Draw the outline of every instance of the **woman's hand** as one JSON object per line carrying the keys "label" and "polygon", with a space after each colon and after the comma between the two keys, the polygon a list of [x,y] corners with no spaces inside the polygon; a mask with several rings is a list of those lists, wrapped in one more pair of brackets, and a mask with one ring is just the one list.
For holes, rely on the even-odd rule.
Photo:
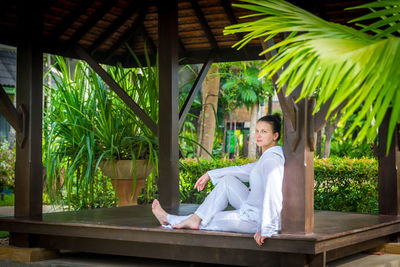
{"label": "woman's hand", "polygon": [[206,173],[200,177],[197,181],[194,187],[196,189],[199,191],[203,190],[206,185],[210,179],[210,175],[209,177],[208,173]]}
{"label": "woman's hand", "polygon": [[264,243],[264,241],[267,237],[265,236],[261,236],[261,231],[258,231],[254,236],[254,238],[257,244],[260,246]]}

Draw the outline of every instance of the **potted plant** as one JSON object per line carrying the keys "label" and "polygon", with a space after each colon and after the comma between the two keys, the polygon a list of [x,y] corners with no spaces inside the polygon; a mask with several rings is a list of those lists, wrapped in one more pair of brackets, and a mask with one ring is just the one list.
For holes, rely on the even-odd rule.
{"label": "potted plant", "polygon": [[[137,198],[140,191],[144,186],[146,177],[153,181],[156,174],[158,162],[157,149],[157,138],[151,130],[147,128],[141,120],[113,93],[106,90],[102,90],[97,97],[99,100],[99,107],[96,113],[97,114],[96,127],[98,131],[97,135],[102,146],[101,154],[99,158],[103,159],[100,167],[105,175],[111,178],[115,190],[119,201],[119,206],[137,204]],[[138,60],[139,68],[124,68],[120,65],[113,67],[108,67],[107,71],[141,108],[155,121],[157,121],[158,115],[158,80],[157,67],[143,67]],[[148,183],[151,187],[152,182]]]}
{"label": "potted plant", "polygon": [[[94,180],[100,169],[111,178],[116,190],[116,196],[120,195],[120,205],[133,204],[136,200],[131,200],[134,192],[140,189],[139,185],[145,183],[139,179],[141,174],[146,177],[148,188],[152,190],[158,166],[157,138],[132,111],[122,101],[114,92],[110,91],[100,77],[84,63],[79,61],[75,69],[75,75],[71,75],[68,63],[62,57],[53,57],[57,64],[49,71],[55,84],[55,88],[48,87],[47,94],[51,96],[47,101],[51,103],[45,110],[45,141],[44,148],[48,190],[53,190],[62,169],[65,169],[65,180],[59,192],[66,192],[68,204],[75,198],[82,198],[82,207],[93,207],[96,200],[94,196]],[[108,67],[107,71],[144,111],[157,123],[158,115],[158,96],[157,67],[143,67],[139,64],[139,68]],[[122,165],[127,166],[128,172],[126,178],[131,182],[123,182],[119,181],[123,172],[118,169]],[[122,198],[118,190],[123,183],[127,186],[124,190],[129,195]],[[145,166],[145,172],[140,171],[137,166]],[[152,194],[151,190],[146,190],[147,194]],[[126,160],[130,163],[119,163]]]}

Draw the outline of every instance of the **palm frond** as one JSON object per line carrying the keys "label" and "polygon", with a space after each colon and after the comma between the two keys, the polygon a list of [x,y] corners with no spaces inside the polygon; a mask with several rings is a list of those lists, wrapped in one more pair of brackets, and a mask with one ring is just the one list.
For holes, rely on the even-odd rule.
{"label": "palm frond", "polygon": [[[365,117],[367,122],[376,121],[372,128],[369,123],[365,123],[357,136],[358,141],[368,137],[372,139],[376,137],[377,130],[387,110],[392,107],[388,139],[390,143],[396,124],[400,121],[399,113],[400,101],[400,38],[392,34],[400,29],[398,1],[379,1],[355,8],[370,8],[372,13],[353,21],[361,21],[373,18],[381,18],[369,26],[364,26],[362,30],[357,30],[347,26],[325,21],[306,11],[282,0],[243,0],[249,4],[236,6],[255,11],[257,15],[262,17],[254,21],[230,26],[225,29],[225,34],[231,34],[241,32],[247,33],[241,41],[236,44],[240,48],[250,41],[261,37],[266,41],[282,33],[291,33],[287,38],[264,51],[263,54],[277,48],[277,54],[264,64],[260,75],[270,78],[287,65],[277,82],[278,91],[286,84],[287,88],[286,94],[290,94],[298,86],[302,87],[299,99],[310,97],[318,92],[316,111],[331,98],[333,98],[328,115],[343,102],[348,100],[342,110],[345,114],[340,121],[346,121],[359,107],[363,106],[357,116],[356,123]],[[346,136],[351,134],[355,127],[351,127]]]}

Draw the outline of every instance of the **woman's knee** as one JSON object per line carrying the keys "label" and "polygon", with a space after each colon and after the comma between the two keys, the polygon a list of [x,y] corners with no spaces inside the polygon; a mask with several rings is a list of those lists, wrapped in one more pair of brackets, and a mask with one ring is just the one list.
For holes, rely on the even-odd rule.
{"label": "woman's knee", "polygon": [[233,185],[234,184],[242,183],[239,179],[233,176],[223,176],[220,181],[223,185],[228,187]]}
{"label": "woman's knee", "polygon": [[228,191],[235,190],[233,191],[241,190],[239,191],[246,190],[246,186],[237,178],[233,176],[225,176],[221,178],[221,186],[222,186]]}

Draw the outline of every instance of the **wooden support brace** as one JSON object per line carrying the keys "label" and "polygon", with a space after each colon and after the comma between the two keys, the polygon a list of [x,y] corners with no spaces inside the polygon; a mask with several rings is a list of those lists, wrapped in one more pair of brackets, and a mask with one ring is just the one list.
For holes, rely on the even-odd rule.
{"label": "wooden support brace", "polygon": [[123,101],[145,124],[157,137],[158,133],[158,128],[155,122],[142,110],[140,106],[136,104],[133,100],[115,81],[92,57],[92,56],[81,47],[76,47],[76,53],[89,64],[89,65],[103,80]]}
{"label": "wooden support brace", "polygon": [[196,96],[199,91],[204,80],[212,64],[212,53],[211,51],[210,55],[206,61],[203,65],[201,70],[196,79],[181,110],[179,116],[179,129],[181,128],[185,119]]}
{"label": "wooden support brace", "polygon": [[21,123],[19,119],[18,113],[16,109],[6,93],[1,84],[0,86],[0,112],[14,129],[15,129],[17,133],[21,132],[22,126],[21,128]]}
{"label": "wooden support brace", "polygon": [[212,48],[217,50],[219,49],[218,44],[205,17],[197,0],[189,0],[192,6],[203,30]]}

